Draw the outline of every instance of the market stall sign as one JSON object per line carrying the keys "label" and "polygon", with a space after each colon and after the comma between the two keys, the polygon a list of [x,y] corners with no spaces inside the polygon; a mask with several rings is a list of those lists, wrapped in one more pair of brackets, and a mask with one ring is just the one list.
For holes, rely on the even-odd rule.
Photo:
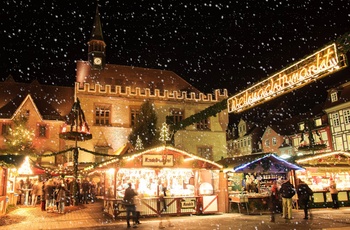
{"label": "market stall sign", "polygon": [[322,77],[326,76],[347,66],[340,61],[339,61],[335,42],[331,45],[327,46],[315,53],[294,64],[283,70],[243,91],[235,95],[227,100],[228,111],[229,113],[240,112],[284,94],[304,86]]}
{"label": "market stall sign", "polygon": [[173,158],[174,158],[172,154],[165,154],[151,155],[145,154],[143,155],[142,156],[142,166],[151,166],[155,167],[159,166],[164,167],[170,167],[174,166],[174,162]]}
{"label": "market stall sign", "polygon": [[196,204],[195,200],[184,200],[186,201],[181,201],[181,209],[193,209],[195,208],[195,204]]}

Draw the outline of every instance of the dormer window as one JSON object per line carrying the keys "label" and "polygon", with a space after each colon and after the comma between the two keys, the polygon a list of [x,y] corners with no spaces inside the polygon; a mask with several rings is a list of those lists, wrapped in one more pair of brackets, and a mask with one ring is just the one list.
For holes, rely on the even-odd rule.
{"label": "dormer window", "polygon": [[338,97],[337,92],[332,92],[330,96],[331,100],[331,102],[335,102],[338,101]]}
{"label": "dormer window", "polygon": [[321,118],[315,118],[314,121],[315,126],[317,127],[322,125],[322,121]]}
{"label": "dormer window", "polygon": [[298,124],[299,128],[299,131],[304,131],[305,129],[305,123],[303,122]]}

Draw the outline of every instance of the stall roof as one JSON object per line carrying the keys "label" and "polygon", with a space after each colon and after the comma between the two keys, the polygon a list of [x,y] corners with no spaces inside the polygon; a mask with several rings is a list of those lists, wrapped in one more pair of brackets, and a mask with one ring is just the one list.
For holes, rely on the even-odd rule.
{"label": "stall roof", "polygon": [[216,162],[219,164],[223,165],[224,168],[231,170],[235,167],[236,167],[245,163],[250,162],[254,160],[265,156],[270,154],[272,153],[261,153],[259,154],[253,154],[241,156],[231,157],[225,158],[218,161]]}
{"label": "stall roof", "polygon": [[337,151],[335,152],[321,153],[303,156],[298,157],[298,158],[299,159],[295,160],[298,164],[303,166],[320,167],[345,167],[343,166],[349,167],[350,165],[350,153],[348,152]]}
{"label": "stall roof", "polygon": [[[110,160],[101,163],[97,166],[84,168],[84,170],[89,171],[100,169],[104,169],[112,167],[123,167],[128,168],[139,167],[162,167],[191,168],[219,169],[220,169],[224,166],[214,162],[186,152],[182,150],[175,148],[171,146],[166,146],[162,145],[135,152],[130,153],[126,153]],[[169,163],[156,162],[153,166],[152,164],[145,166],[145,162],[146,156],[159,156],[162,160],[164,159]],[[153,162],[157,161],[157,158],[152,159]]]}
{"label": "stall roof", "polygon": [[175,148],[171,146],[166,146],[162,145],[158,146],[152,148],[146,149],[140,152],[130,153],[132,154],[126,154],[122,156],[122,160],[129,162],[133,161],[135,159],[141,158],[146,155],[160,155],[165,157],[173,155],[174,157],[173,161],[174,163],[173,167],[185,168],[187,167],[196,168],[215,169],[219,169],[223,168],[223,166],[213,161],[208,160],[204,158],[194,155],[182,150]]}
{"label": "stall roof", "polygon": [[281,158],[276,155],[271,153],[261,157],[245,163],[241,165],[234,168],[233,171],[236,172],[248,173],[259,172],[265,172],[280,173],[287,172],[291,170],[303,170],[305,169],[297,165],[291,163]]}
{"label": "stall roof", "polygon": [[[18,168],[22,165],[24,161],[26,156],[24,155],[0,155],[0,162],[3,162],[7,164],[16,168]],[[44,174],[47,172],[43,168],[37,165],[36,165],[34,161],[30,160],[31,168],[33,172],[33,175],[39,175]]]}

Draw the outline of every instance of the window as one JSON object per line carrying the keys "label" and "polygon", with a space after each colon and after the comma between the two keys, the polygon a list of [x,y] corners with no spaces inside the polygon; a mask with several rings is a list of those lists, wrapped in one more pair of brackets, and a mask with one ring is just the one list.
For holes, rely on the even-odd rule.
{"label": "window", "polygon": [[41,137],[47,137],[47,126],[44,124],[39,124],[38,129],[38,136]]}
{"label": "window", "polygon": [[350,124],[350,109],[345,110],[343,111],[345,124]]}
{"label": "window", "polygon": [[213,160],[212,147],[204,146],[199,146],[201,147],[197,147],[198,156],[199,156],[208,160]]}
{"label": "window", "polygon": [[110,125],[110,106],[108,105],[97,105],[95,109],[95,124],[98,125],[106,125],[106,126]]}
{"label": "window", "polygon": [[270,141],[269,140],[265,140],[265,146],[270,146]]}
{"label": "window", "polygon": [[[95,146],[95,152],[104,154],[108,154],[108,149],[111,147],[107,146]],[[109,157],[104,156],[100,156],[96,155],[95,158],[95,163],[99,163],[109,159]]]}
{"label": "window", "polygon": [[274,147],[277,143],[277,141],[276,137],[273,137],[272,140],[272,144]]}
{"label": "window", "polygon": [[334,113],[330,116],[332,116],[333,126],[339,126],[340,124],[339,118],[339,114],[338,113]]}
{"label": "window", "polygon": [[304,131],[305,129],[305,123],[300,123],[298,124],[299,128],[299,131]]}
{"label": "window", "polygon": [[174,124],[177,124],[183,120],[184,112],[182,110],[176,109],[172,109],[170,112],[170,117],[169,115],[170,121],[171,122]]}
{"label": "window", "polygon": [[331,102],[335,102],[339,100],[338,99],[337,92],[335,92],[331,93],[331,97],[330,95],[331,99]]}
{"label": "window", "polygon": [[205,119],[204,119],[196,124],[197,131],[198,130],[208,130],[210,129],[209,124],[209,119],[207,118]]}
{"label": "window", "polygon": [[3,123],[2,126],[1,135],[4,136],[9,135],[10,130],[11,126],[9,123]]}
{"label": "window", "polygon": [[131,127],[134,127],[138,122],[139,117],[140,113],[140,109],[138,108],[130,108],[130,115]]}
{"label": "window", "polygon": [[316,127],[321,126],[322,125],[322,121],[321,118],[315,118],[314,121]]}

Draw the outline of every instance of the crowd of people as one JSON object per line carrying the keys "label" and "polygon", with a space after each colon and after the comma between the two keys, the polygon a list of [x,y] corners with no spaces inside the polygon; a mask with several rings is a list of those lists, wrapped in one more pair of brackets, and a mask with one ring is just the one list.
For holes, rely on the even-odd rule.
{"label": "crowd of people", "polygon": [[[296,183],[296,187],[288,180],[283,181],[282,185],[278,185],[277,181],[273,181],[271,186],[270,195],[271,222],[275,222],[275,213],[281,212],[283,218],[288,219],[292,219],[293,197],[297,195],[298,205],[303,208],[304,214],[304,219],[309,219],[310,209],[310,204],[313,192],[309,186],[302,180],[298,179]],[[330,193],[332,198],[333,208],[338,209],[339,208],[338,197],[338,192],[335,181],[331,177],[329,186],[327,189]]]}
{"label": "crowd of people", "polygon": [[35,179],[19,180],[15,187],[16,194],[18,194],[17,203],[19,205],[28,205],[35,206],[40,204],[42,211],[53,212],[64,214],[65,212],[65,207],[70,205],[74,205],[74,202],[83,204],[87,204],[96,200],[97,190],[97,185],[94,181],[90,181],[86,178],[81,181],[78,179],[76,184],[76,188],[74,188],[74,179],[52,178],[42,181]]}

